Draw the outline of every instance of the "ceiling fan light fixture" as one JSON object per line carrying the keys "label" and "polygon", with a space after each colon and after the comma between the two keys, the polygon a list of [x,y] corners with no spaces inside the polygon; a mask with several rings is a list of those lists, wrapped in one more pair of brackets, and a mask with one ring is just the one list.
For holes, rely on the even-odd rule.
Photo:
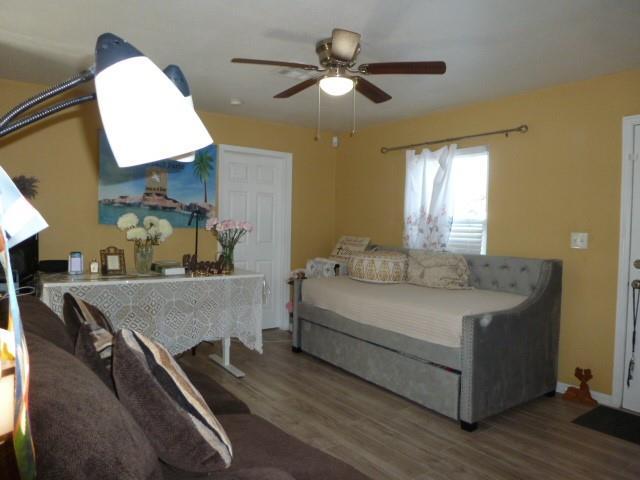
{"label": "ceiling fan light fixture", "polygon": [[344,95],[352,90],[354,86],[353,80],[349,78],[341,76],[328,76],[321,79],[319,83],[321,89],[327,94],[333,96],[340,96]]}

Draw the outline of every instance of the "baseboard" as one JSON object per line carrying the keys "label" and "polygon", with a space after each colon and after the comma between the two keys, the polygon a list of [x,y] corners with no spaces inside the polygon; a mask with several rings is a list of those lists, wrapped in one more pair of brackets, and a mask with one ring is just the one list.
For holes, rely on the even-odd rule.
{"label": "baseboard", "polygon": [[[592,390],[591,392],[592,398],[602,405],[618,408],[621,406],[617,405],[612,395],[606,394]],[[567,388],[574,385],[567,384],[562,382],[558,382],[556,388],[556,392],[560,393],[564,393]]]}

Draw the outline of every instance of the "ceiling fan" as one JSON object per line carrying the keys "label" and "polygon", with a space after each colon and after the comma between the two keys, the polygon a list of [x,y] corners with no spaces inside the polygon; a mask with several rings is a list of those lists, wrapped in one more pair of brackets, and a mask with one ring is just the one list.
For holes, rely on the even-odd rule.
{"label": "ceiling fan", "polygon": [[288,98],[314,85],[319,82],[320,89],[329,95],[340,96],[350,92],[353,88],[373,102],[380,103],[387,101],[392,98],[389,94],[362,77],[362,75],[401,74],[444,74],[446,70],[446,62],[438,61],[430,61],[369,63],[361,64],[355,68],[356,60],[361,49],[360,44],[361,34],[337,28],[332,31],[332,37],[317,41],[316,48],[320,66],[292,62],[238,58],[233,58],[230,62],[237,63],[286,67],[320,73],[323,74],[303,81],[275,95],[274,98]]}

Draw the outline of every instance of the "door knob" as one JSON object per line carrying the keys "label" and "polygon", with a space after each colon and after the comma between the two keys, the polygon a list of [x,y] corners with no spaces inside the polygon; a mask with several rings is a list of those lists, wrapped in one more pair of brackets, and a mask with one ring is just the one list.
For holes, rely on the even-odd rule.
{"label": "door knob", "polygon": [[636,279],[632,281],[631,284],[632,289],[640,289],[640,280],[638,279]]}
{"label": "door knob", "polygon": [[635,259],[637,260],[634,260],[633,264],[634,268],[639,269],[640,269],[640,259]]}

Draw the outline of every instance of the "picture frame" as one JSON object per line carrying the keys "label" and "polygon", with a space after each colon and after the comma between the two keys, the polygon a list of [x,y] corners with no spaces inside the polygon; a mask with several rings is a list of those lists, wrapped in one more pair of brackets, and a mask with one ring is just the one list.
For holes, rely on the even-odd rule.
{"label": "picture frame", "polygon": [[121,275],[126,274],[126,269],[124,251],[123,249],[119,249],[114,246],[108,246],[106,249],[100,250],[100,255],[101,275]]}

